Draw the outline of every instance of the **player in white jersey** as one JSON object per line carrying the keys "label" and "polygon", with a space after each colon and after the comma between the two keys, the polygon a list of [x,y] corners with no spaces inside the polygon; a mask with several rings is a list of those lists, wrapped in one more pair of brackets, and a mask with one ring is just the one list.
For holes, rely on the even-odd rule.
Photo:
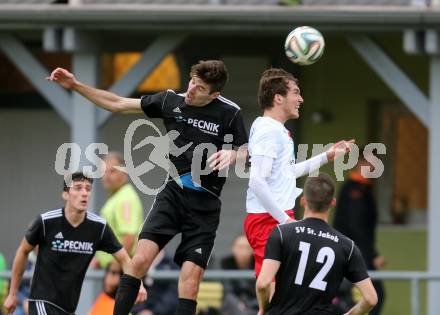
{"label": "player in white jersey", "polygon": [[302,191],[296,187],[296,179],[317,169],[329,161],[334,159],[335,155],[349,153],[349,146],[354,140],[338,142],[325,152],[303,162],[296,164],[294,152],[293,140],[284,124],[287,120],[299,118],[299,108],[303,101],[296,77],[282,69],[269,69],[264,72],[260,80],[258,96],[260,106],[264,111],[263,116],[256,119],[251,128],[248,148],[251,161],[251,169],[249,185],[247,192],[246,209],[248,213],[245,219],[244,227],[248,240],[254,251],[256,277],[259,273],[263,259],[266,242],[273,228],[279,223],[293,222],[293,209],[295,205],[295,200]]}

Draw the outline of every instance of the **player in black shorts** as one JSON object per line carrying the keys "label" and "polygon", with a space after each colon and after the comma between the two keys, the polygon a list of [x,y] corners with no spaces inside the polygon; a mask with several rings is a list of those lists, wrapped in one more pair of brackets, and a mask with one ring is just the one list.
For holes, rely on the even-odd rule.
{"label": "player in black shorts", "polygon": [[[80,295],[81,287],[88,267],[96,251],[101,250],[112,254],[125,270],[130,260],[128,254],[117,240],[113,232],[104,219],[90,212],[86,211],[91,191],[93,180],[81,173],[73,173],[67,185],[65,180],[62,196],[66,203],[64,208],[46,212],[38,216],[28,229],[18,249],[13,263],[11,284],[9,294],[4,304],[8,314],[12,314],[17,304],[17,292],[27,261],[29,253],[38,245],[38,256],[33,276],[29,301],[29,315],[57,315],[74,314]],[[139,302],[146,299],[146,290],[142,287],[139,297]]]}
{"label": "player in black shorts", "polygon": [[[179,300],[176,315],[195,315],[198,288],[211,254],[219,221],[221,203],[219,198],[226,176],[219,176],[219,171],[234,163],[238,154],[236,149],[247,142],[247,137],[240,108],[234,103],[219,95],[226,83],[228,75],[225,65],[220,60],[200,61],[191,67],[190,80],[186,93],[178,94],[170,90],[136,99],[120,97],[112,93],[96,89],[78,82],[72,74],[61,68],[54,70],[48,79],[56,82],[69,89],[75,90],[100,107],[113,112],[144,113],[151,118],[161,118],[169,134],[177,135],[170,144],[178,150],[170,151],[170,159],[177,172],[157,196],[144,224],[139,240],[138,246],[127,273],[123,275],[116,298],[115,315],[127,315],[136,297],[136,289],[157,254],[176,234],[182,233],[182,240],[175,254],[175,262],[181,266],[179,282]],[[208,143],[215,150],[210,153],[197,149]],[[212,172],[203,172],[207,165],[212,168]],[[231,149],[222,149],[228,143]],[[180,148],[187,148],[182,152],[176,153]]]}
{"label": "player in black shorts", "polygon": [[[326,174],[321,173],[319,176],[307,178],[304,189],[304,195],[301,199],[301,203],[305,209],[303,220],[292,223],[278,225],[273,231],[267,243],[264,262],[256,286],[260,310],[258,315],[322,315],[333,314],[331,303],[344,276],[356,285],[362,294],[362,299],[345,315],[357,315],[366,314],[377,302],[376,292],[369,277],[361,254],[354,242],[328,225],[328,209],[337,202],[334,198],[335,186],[333,180]],[[269,287],[275,276],[276,282],[275,292],[269,304]]]}

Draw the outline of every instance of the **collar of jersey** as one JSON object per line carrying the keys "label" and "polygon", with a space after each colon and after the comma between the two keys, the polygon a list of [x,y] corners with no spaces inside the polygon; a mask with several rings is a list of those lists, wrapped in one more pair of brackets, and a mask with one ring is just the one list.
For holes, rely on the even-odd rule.
{"label": "collar of jersey", "polygon": [[267,116],[261,116],[258,118],[263,119],[267,121],[272,124],[276,125],[276,126],[284,131],[285,130],[287,130],[284,125],[284,124],[277,120],[271,117]]}

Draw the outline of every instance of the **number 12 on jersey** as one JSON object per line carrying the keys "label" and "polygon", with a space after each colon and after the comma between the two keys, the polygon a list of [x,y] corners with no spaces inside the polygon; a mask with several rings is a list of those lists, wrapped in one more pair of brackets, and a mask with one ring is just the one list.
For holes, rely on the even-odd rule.
{"label": "number 12 on jersey", "polygon": [[[326,276],[332,267],[334,263],[335,259],[335,254],[332,248],[328,247],[324,247],[319,250],[315,261],[321,264],[325,263],[318,273],[311,282],[309,286],[311,288],[319,290],[324,291],[326,290],[327,282],[323,280]],[[295,284],[299,285],[303,285],[303,280],[309,257],[310,248],[311,244],[306,242],[301,241],[299,245],[299,249],[301,253],[300,261],[295,279]]]}

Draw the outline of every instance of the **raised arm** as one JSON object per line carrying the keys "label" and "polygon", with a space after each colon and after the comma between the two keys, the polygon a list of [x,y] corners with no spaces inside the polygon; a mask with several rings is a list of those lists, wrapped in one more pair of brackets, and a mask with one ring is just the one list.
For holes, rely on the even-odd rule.
{"label": "raised arm", "polygon": [[318,169],[322,166],[328,163],[328,156],[326,152],[319,154],[305,161],[301,162],[295,164],[295,177],[297,178],[310,174],[314,171]]}
{"label": "raised arm", "polygon": [[18,248],[13,262],[11,283],[10,285],[9,294],[4,303],[4,306],[8,314],[12,314],[16,307],[18,299],[17,298],[17,292],[23,276],[28,258],[29,253],[33,250],[34,246],[28,243],[28,242],[24,237],[22,241]]}
{"label": "raised arm", "polygon": [[311,158],[302,162],[296,163],[295,168],[295,177],[298,178],[307,175],[311,174],[313,171],[317,170],[324,165],[330,161],[332,161],[336,158],[344,155],[350,151],[350,145],[354,144],[355,140],[353,139],[348,141],[342,140],[336,143],[330,148],[326,151]]}
{"label": "raised arm", "polygon": [[372,283],[370,278],[366,279],[354,284],[360,290],[362,297],[360,301],[351,309],[343,315],[362,315],[366,314],[377,304],[378,300],[377,294]]}
{"label": "raised arm", "polygon": [[74,75],[65,69],[61,68],[56,68],[47,79],[47,80],[55,82],[67,89],[72,90],[77,92],[99,107],[111,112],[128,113],[142,113],[140,99],[128,98],[122,97],[110,92],[103,90],[94,88],[83,83],[77,80]]}
{"label": "raised arm", "polygon": [[326,156],[328,161],[332,161],[337,158],[346,154],[351,150],[350,146],[355,144],[355,139],[350,139],[352,140],[342,140],[334,144],[331,148],[326,151]]}

